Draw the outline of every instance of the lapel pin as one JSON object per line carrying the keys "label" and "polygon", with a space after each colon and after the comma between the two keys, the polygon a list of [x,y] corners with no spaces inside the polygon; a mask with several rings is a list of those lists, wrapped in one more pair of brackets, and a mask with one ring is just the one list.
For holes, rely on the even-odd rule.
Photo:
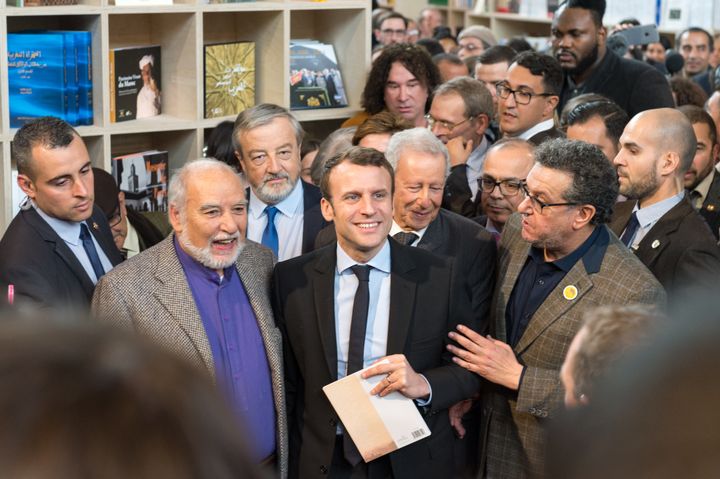
{"label": "lapel pin", "polygon": [[570,301],[574,300],[577,296],[578,292],[577,288],[573,285],[567,285],[563,290],[563,295],[565,299]]}
{"label": "lapel pin", "polygon": [[712,212],[713,211],[714,211],[716,207],[715,206],[714,204],[708,204],[706,207],[707,210]]}
{"label": "lapel pin", "polygon": [[95,222],[93,222],[92,226],[94,230],[99,230],[99,225]]}
{"label": "lapel pin", "polygon": [[656,239],[652,242],[651,247],[654,249],[658,248],[660,245],[660,241]]}

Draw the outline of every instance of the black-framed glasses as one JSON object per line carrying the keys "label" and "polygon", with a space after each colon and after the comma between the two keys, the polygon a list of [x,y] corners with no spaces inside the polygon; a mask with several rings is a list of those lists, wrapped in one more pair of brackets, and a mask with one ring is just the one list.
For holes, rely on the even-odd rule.
{"label": "black-framed glasses", "polygon": [[454,123],[443,120],[436,119],[429,114],[425,115],[425,119],[427,122],[429,130],[433,128],[436,124],[447,130],[448,132],[452,132],[456,128],[461,125],[472,120],[474,118],[473,116],[469,117],[462,121],[458,123]]}
{"label": "black-framed glasses", "polygon": [[492,193],[497,186],[501,194],[508,197],[515,196],[522,191],[523,182],[520,180],[509,179],[498,181],[494,177],[487,176],[478,179],[478,184],[482,191],[486,193]]}
{"label": "black-framed glasses", "polygon": [[535,93],[524,90],[514,90],[509,88],[507,84],[502,83],[495,86],[497,95],[503,99],[507,99],[512,94],[516,103],[520,105],[526,105],[530,103],[533,97],[541,97],[558,96],[551,93]]}
{"label": "black-framed glasses", "polygon": [[527,188],[527,184],[523,184],[521,188],[526,197],[531,200],[531,204],[534,210],[542,215],[544,208],[552,207],[565,206],[577,206],[580,204],[576,202],[547,203],[546,203],[539,199],[535,196],[530,194]]}
{"label": "black-framed glasses", "polygon": [[390,36],[391,35],[401,36],[406,35],[406,30],[402,29],[392,30],[394,29],[384,29],[380,32],[384,35]]}
{"label": "black-framed glasses", "polygon": [[116,226],[120,223],[121,219],[121,217],[120,210],[119,205],[114,211],[112,215],[107,218],[110,228],[112,228]]}

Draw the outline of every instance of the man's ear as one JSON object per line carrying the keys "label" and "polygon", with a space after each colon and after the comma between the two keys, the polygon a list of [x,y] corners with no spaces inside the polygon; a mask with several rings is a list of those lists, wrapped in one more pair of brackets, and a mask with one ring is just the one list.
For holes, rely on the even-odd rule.
{"label": "man's ear", "polygon": [[182,222],[180,216],[180,211],[174,203],[169,204],[168,218],[170,223],[175,233],[178,234],[182,233]]}
{"label": "man's ear", "polygon": [[17,182],[22,191],[29,197],[34,200],[36,195],[36,187],[31,179],[27,175],[23,174],[18,174]]}
{"label": "man's ear", "polygon": [[321,212],[325,220],[329,222],[334,220],[334,210],[331,202],[324,197],[322,197],[320,202]]}
{"label": "man's ear", "polygon": [[578,216],[574,223],[574,227],[578,230],[590,223],[590,222],[596,213],[596,208],[592,205],[587,204],[581,206],[578,211]]}

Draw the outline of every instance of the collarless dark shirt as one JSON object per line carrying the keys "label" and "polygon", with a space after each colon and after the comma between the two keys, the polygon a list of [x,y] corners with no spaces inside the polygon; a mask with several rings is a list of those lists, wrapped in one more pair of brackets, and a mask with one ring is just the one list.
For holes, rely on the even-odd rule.
{"label": "collarless dark shirt", "polygon": [[515,348],[536,311],[549,295],[578,261],[582,259],[587,270],[597,270],[603,256],[592,255],[593,247],[600,237],[603,231],[607,237],[606,229],[602,226],[598,226],[584,242],[575,250],[566,256],[555,261],[545,261],[543,249],[531,247],[526,261],[519,275],[509,299],[505,314],[507,337],[508,344]]}

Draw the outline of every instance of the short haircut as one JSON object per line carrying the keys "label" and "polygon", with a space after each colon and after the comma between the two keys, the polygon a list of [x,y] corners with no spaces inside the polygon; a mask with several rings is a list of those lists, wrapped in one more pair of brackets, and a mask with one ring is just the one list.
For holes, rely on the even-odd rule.
{"label": "short haircut", "polygon": [[535,149],[535,159],[537,163],[544,167],[564,172],[572,176],[572,183],[563,196],[566,201],[581,204],[588,204],[594,206],[596,210],[595,214],[590,223],[594,225],[600,225],[608,222],[612,215],[614,205],[617,199],[619,185],[616,171],[604,154],[598,147],[584,142],[559,138],[544,142]]}
{"label": "short haircut", "polygon": [[485,65],[490,65],[505,62],[510,65],[518,53],[511,47],[504,45],[497,45],[489,48],[477,57],[477,63]]}
{"label": "short haircut", "polygon": [[690,167],[696,153],[697,142],[692,125],[685,115],[684,115],[676,109],[667,108],[663,109],[647,110],[637,115],[652,115],[653,127],[656,129],[652,131],[655,147],[660,154],[672,151],[677,153],[680,159],[676,175],[682,176]]}
{"label": "short haircut", "polygon": [[532,143],[523,139],[515,137],[505,137],[492,144],[487,150],[486,155],[492,151],[496,151],[501,150],[507,148],[519,148],[524,149],[533,155],[537,146]]}
{"label": "short haircut", "polygon": [[475,118],[483,113],[489,118],[493,118],[494,110],[492,97],[483,83],[478,80],[468,77],[458,77],[442,84],[436,89],[435,97],[454,93],[460,96],[465,106],[465,115],[469,118]]}
{"label": "short haircut", "polygon": [[378,19],[378,27],[376,28],[380,29],[385,21],[389,19],[395,19],[395,18],[403,20],[406,30],[408,25],[408,20],[401,14],[397,12],[391,12],[387,14]]}
{"label": "short haircut", "polygon": [[235,121],[232,138],[234,147],[240,158],[242,158],[242,150],[240,142],[240,136],[245,132],[269,124],[277,118],[284,118],[289,121],[295,133],[298,148],[300,148],[304,136],[304,132],[302,127],[298,120],[286,109],[278,105],[267,103],[263,103],[240,112]]}
{"label": "short haircut", "polygon": [[617,362],[630,350],[638,346],[648,338],[655,329],[655,325],[658,321],[658,314],[653,308],[646,305],[617,305],[600,307],[589,310],[584,314],[581,330],[585,330],[585,334],[580,343],[575,356],[572,371],[576,395],[583,394],[591,398],[595,397],[597,383],[609,373]]}
{"label": "short haircut", "polygon": [[712,35],[706,30],[702,28],[698,27],[689,27],[678,34],[676,37],[677,38],[676,43],[680,49],[683,41],[683,37],[688,33],[701,33],[705,35],[707,39],[708,51],[712,52],[714,45],[714,40]]}
{"label": "short haircut", "polygon": [[566,4],[566,8],[577,8],[589,10],[592,16],[594,24],[599,28],[603,26],[603,19],[606,8],[606,0],[569,0]]}
{"label": "short haircut", "polygon": [[373,134],[388,134],[392,135],[398,132],[408,129],[413,128],[414,125],[408,120],[400,116],[388,111],[383,111],[367,118],[362,124],[358,126],[352,139],[352,145],[356,147],[364,137]]}
{"label": "short haircut", "polygon": [[0,418],[0,466],[4,476],[42,479],[74,477],[208,479],[253,478],[262,477],[249,457],[247,443],[252,440],[209,377],[208,373],[139,334],[77,318],[59,318],[56,313],[46,312],[41,319],[22,317],[3,318],[3,327],[0,333],[0,404],[7,413]]}
{"label": "short haircut", "polygon": [[452,53],[446,53],[442,52],[432,56],[432,59],[436,66],[443,61],[445,61],[455,65],[461,66],[465,65],[464,61],[457,55]]}
{"label": "short haircut", "polygon": [[514,37],[507,41],[506,45],[514,50],[518,53],[521,53],[527,51],[536,51],[532,46],[525,38],[521,37]]}
{"label": "short haircut", "polygon": [[32,151],[34,147],[39,146],[48,149],[66,148],[78,134],[72,126],[62,119],[54,117],[40,117],[25,124],[16,132],[11,145],[11,157],[15,162],[19,174],[27,175],[30,179],[34,179]]}
{"label": "short haircut", "polygon": [[223,171],[241,180],[236,171],[230,166],[225,163],[213,159],[201,158],[186,163],[171,176],[168,188],[168,204],[175,206],[182,217],[184,217],[187,197],[187,185],[190,178],[197,175],[202,172],[212,170],[218,170]]}
{"label": "short haircut", "polygon": [[692,125],[697,124],[704,124],[708,126],[710,139],[712,145],[717,144],[717,132],[715,123],[713,119],[706,111],[699,107],[692,105],[686,105],[678,108],[678,110],[686,116]]}
{"label": "short haircut", "polygon": [[704,89],[697,83],[689,78],[679,77],[672,77],[669,82],[671,90],[674,95],[676,108],[686,105],[692,105],[702,107],[707,100],[708,96]]}
{"label": "short haircut", "polygon": [[597,116],[602,120],[606,130],[606,135],[615,145],[619,145],[619,140],[629,120],[629,116],[621,107],[611,100],[598,100],[580,104],[570,111],[567,118],[567,126],[584,124],[592,118]]}
{"label": "short haircut", "polygon": [[598,93],[584,93],[569,99],[565,104],[560,114],[560,123],[561,127],[566,127],[568,120],[568,114],[578,106],[584,103],[588,103],[596,101],[612,101],[608,98]]}
{"label": "short haircut", "polygon": [[439,70],[426,50],[422,47],[405,43],[386,46],[378,58],[373,62],[362,96],[362,106],[369,114],[375,114],[385,109],[385,88],[392,65],[397,62],[407,69],[428,90],[428,97],[425,107],[425,112],[429,108],[433,91],[441,82]]}
{"label": "short haircut", "polygon": [[445,166],[445,178],[449,173],[450,169],[449,152],[445,146],[431,131],[426,128],[419,127],[406,130],[393,135],[388,145],[385,155],[388,161],[396,171],[402,153],[406,151],[411,151],[420,152],[444,158]]}
{"label": "short haircut", "polygon": [[308,154],[319,149],[321,142],[314,138],[310,138],[306,137],[303,141],[301,149],[301,159]]}
{"label": "short haircut", "polygon": [[357,128],[353,126],[338,129],[332,132],[326,139],[322,141],[311,167],[310,175],[313,183],[317,185],[321,180],[324,170],[324,166],[328,159],[349,149],[352,145],[352,139]]}
{"label": "short haircut", "polygon": [[234,126],[232,121],[223,121],[216,126],[211,132],[207,141],[206,156],[214,158],[227,164],[239,171],[240,167],[239,161],[235,155],[235,150],[233,146],[233,134]]}
{"label": "short haircut", "polygon": [[416,41],[415,45],[425,48],[430,55],[434,56],[438,54],[444,53],[444,49],[438,40],[434,38],[423,38]]}
{"label": "short haircut", "polygon": [[535,76],[542,76],[542,82],[546,93],[556,95],[560,95],[563,83],[563,71],[559,62],[553,57],[535,52],[524,52],[519,54],[512,62],[527,69]]}
{"label": "short haircut", "polygon": [[332,197],[330,191],[330,177],[333,169],[339,165],[345,162],[360,166],[372,166],[385,169],[389,173],[391,181],[391,193],[394,192],[394,171],[384,154],[372,148],[367,148],[358,146],[354,146],[349,149],[332,157],[325,163],[322,177],[319,185],[322,195],[327,201],[332,202]]}

